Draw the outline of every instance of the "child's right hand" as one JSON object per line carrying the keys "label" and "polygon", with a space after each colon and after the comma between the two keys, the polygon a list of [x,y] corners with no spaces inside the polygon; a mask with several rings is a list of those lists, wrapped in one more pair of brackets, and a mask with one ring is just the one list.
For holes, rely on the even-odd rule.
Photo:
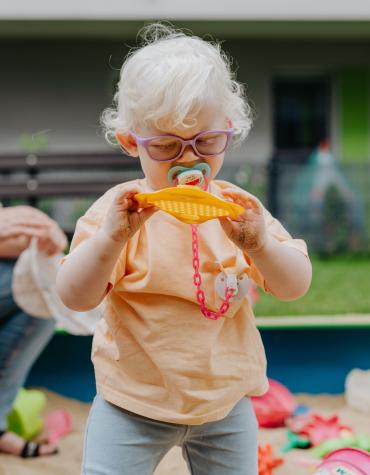
{"label": "child's right hand", "polygon": [[144,191],[140,185],[135,185],[129,186],[123,185],[116,195],[112,204],[109,209],[104,221],[102,229],[105,234],[111,239],[115,241],[124,244],[135,234],[145,221],[155,213],[159,209],[155,207],[149,207],[144,209],[139,207],[138,202],[133,198],[136,194]]}

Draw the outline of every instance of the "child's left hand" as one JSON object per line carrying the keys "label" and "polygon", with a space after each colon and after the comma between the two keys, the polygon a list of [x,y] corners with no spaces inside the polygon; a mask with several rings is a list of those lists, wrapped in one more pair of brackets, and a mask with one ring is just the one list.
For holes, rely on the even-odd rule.
{"label": "child's left hand", "polygon": [[267,238],[267,231],[264,216],[264,212],[263,207],[259,200],[247,192],[240,190],[236,190],[232,188],[222,189],[222,195],[227,199],[229,199],[245,208],[245,212],[233,220],[227,217],[218,218],[225,232],[228,236],[239,248],[245,252],[255,252],[259,250],[265,245]]}

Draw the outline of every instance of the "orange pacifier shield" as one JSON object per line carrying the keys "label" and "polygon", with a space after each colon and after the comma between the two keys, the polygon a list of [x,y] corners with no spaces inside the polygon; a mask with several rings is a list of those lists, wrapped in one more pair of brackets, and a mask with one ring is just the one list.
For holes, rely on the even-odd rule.
{"label": "orange pacifier shield", "polygon": [[202,190],[195,186],[187,185],[180,185],[176,187],[165,188],[156,192],[135,194],[135,198],[138,202],[140,207],[145,208],[153,205],[175,217],[185,223],[190,224],[198,224],[208,220],[226,216],[234,219],[245,211],[243,207],[237,204],[221,199],[210,193]]}

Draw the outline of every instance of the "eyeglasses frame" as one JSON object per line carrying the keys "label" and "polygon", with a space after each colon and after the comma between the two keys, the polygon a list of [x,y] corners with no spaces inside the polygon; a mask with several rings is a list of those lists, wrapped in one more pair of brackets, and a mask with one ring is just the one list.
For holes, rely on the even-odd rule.
{"label": "eyeglasses frame", "polygon": [[[138,144],[144,147],[148,154],[149,158],[156,162],[167,163],[172,162],[178,159],[183,153],[186,147],[190,145],[197,156],[203,157],[203,158],[215,156],[215,154],[203,154],[198,151],[196,147],[196,141],[202,136],[211,133],[226,133],[227,137],[226,143],[224,148],[216,154],[218,155],[222,154],[228,146],[231,138],[234,133],[234,128],[229,128],[227,129],[213,129],[201,132],[190,139],[184,139],[174,134],[168,134],[149,137],[142,137],[138,136],[134,131],[130,131],[130,133],[135,139]],[[163,160],[159,160],[152,157],[148,149],[149,147],[149,142],[155,139],[159,139],[170,138],[175,138],[180,140],[181,144],[181,148],[178,154],[174,158]]]}

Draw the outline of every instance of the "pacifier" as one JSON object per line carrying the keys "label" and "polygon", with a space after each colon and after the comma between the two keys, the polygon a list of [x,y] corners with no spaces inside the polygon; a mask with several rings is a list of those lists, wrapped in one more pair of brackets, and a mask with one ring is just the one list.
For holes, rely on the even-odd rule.
{"label": "pacifier", "polygon": [[185,185],[196,186],[204,190],[208,189],[208,182],[207,178],[210,176],[211,170],[208,164],[204,163],[200,163],[191,167],[175,166],[170,169],[167,176],[170,183],[176,186],[181,185]]}

